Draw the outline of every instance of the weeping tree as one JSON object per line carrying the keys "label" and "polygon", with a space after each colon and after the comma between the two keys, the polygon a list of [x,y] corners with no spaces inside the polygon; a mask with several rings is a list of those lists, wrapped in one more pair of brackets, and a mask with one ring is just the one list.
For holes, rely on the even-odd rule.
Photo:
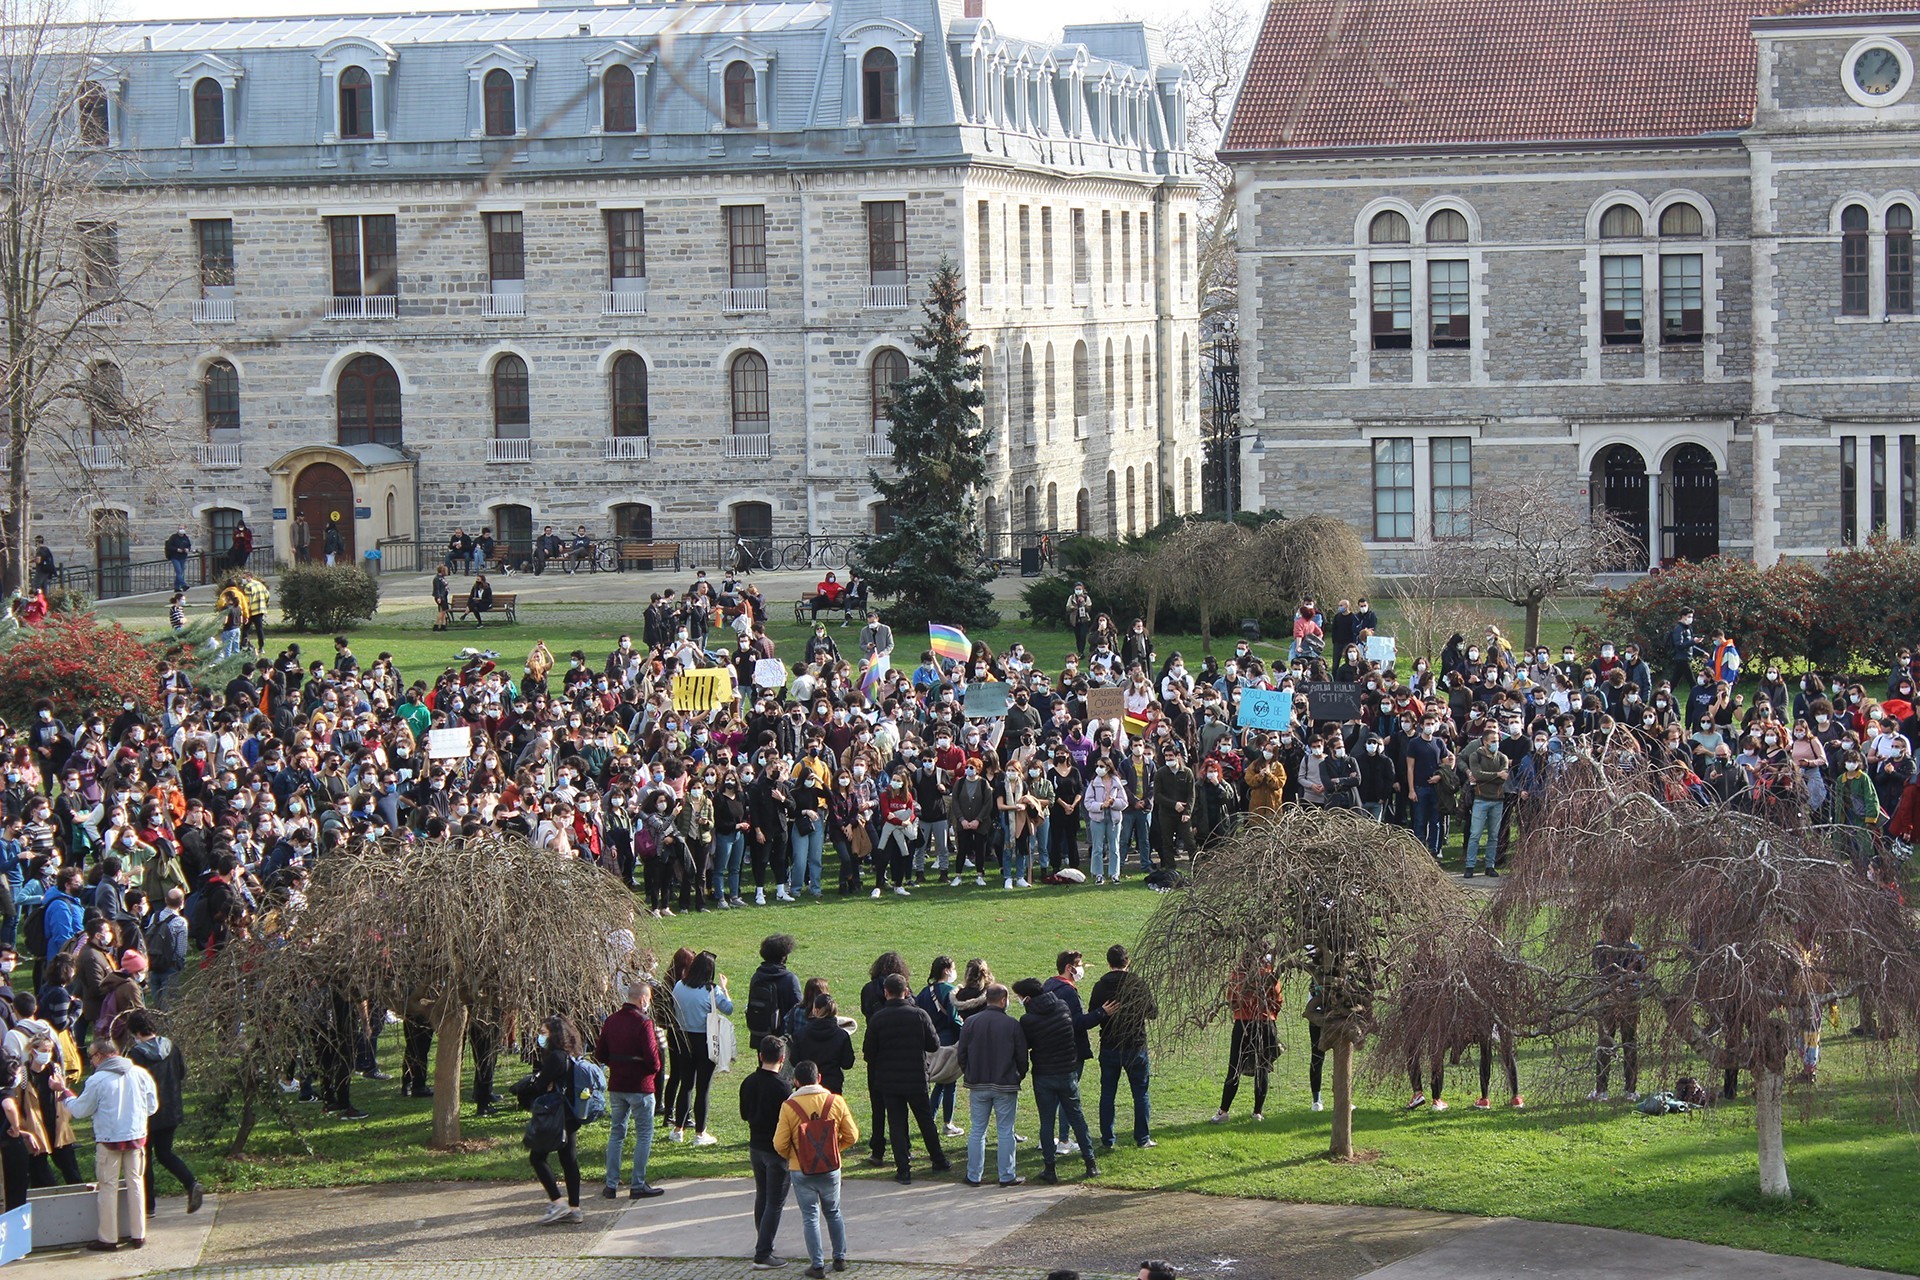
{"label": "weeping tree", "polygon": [[1305,978],[1310,989],[1306,1013],[1332,1063],[1331,1156],[1351,1158],[1354,1052],[1377,1026],[1383,1009],[1391,1006],[1414,940],[1456,908],[1461,892],[1408,831],[1344,812],[1291,808],[1272,819],[1256,821],[1199,858],[1189,887],[1166,895],[1143,931],[1133,965],[1154,993],[1161,1012],[1155,1032],[1171,1045],[1230,1017],[1226,979],[1247,955],[1272,954],[1278,974]]}
{"label": "weeping tree", "polygon": [[[1482,977],[1473,949],[1449,943],[1430,949],[1441,971],[1425,985],[1402,989],[1401,1027],[1392,1033],[1403,1053],[1433,1048],[1464,1009],[1483,1007],[1546,1044],[1568,1065],[1593,1059],[1600,1015],[1639,1017],[1639,1056],[1658,1070],[1704,1061],[1714,1071],[1742,1070],[1753,1075],[1761,1192],[1773,1198],[1791,1195],[1784,1152],[1783,1095],[1790,1079],[1811,1085],[1816,1076],[1806,1048],[1838,1003],[1858,998],[1885,1035],[1920,1033],[1920,926],[1888,884],[1892,873],[1850,829],[1825,827],[1709,802],[1673,767],[1655,768],[1635,751],[1610,751],[1570,762],[1521,842],[1485,918],[1486,933],[1499,954],[1524,958],[1525,978],[1460,1000]],[[1604,939],[1613,956],[1629,934],[1640,963],[1596,965],[1597,944]]]}

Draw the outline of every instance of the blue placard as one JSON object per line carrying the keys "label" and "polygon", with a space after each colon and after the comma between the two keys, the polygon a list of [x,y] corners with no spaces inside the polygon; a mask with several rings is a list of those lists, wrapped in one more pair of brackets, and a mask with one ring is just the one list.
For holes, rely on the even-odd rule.
{"label": "blue placard", "polygon": [[1241,691],[1237,721],[1238,727],[1264,730],[1283,731],[1291,727],[1294,695],[1292,691],[1280,690],[1249,689]]}
{"label": "blue placard", "polygon": [[354,518],[357,520],[370,520],[372,517],[372,508],[369,506],[356,506],[354,509]]}
{"label": "blue placard", "polygon": [[963,703],[966,716],[970,718],[1003,718],[1007,715],[1009,687],[1006,683],[997,681],[982,681],[968,684]]}
{"label": "blue placard", "polygon": [[276,507],[272,509],[272,517],[275,521],[288,519],[288,509],[284,507]]}
{"label": "blue placard", "polygon": [[0,1215],[0,1265],[24,1258],[32,1250],[32,1207],[30,1203]]}

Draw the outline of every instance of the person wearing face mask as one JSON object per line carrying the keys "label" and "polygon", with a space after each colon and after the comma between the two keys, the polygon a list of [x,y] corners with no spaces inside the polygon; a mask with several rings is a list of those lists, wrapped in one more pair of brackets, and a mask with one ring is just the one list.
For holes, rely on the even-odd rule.
{"label": "person wearing face mask", "polygon": [[[536,1038],[538,1052],[526,1097],[530,1100],[546,1095],[557,1095],[564,1127],[557,1147],[550,1150],[535,1150],[530,1153],[529,1162],[550,1204],[538,1225],[583,1222],[580,1204],[580,1172],[576,1149],[576,1135],[581,1123],[571,1099],[574,1081],[573,1059],[580,1053],[581,1042],[569,1019],[555,1016],[546,1020]],[[549,1163],[550,1156],[558,1155],[567,1192],[564,1200]]]}
{"label": "person wearing face mask", "polygon": [[149,1157],[143,1170],[143,1187],[146,1213],[151,1216],[156,1208],[154,1164],[162,1166],[176,1178],[188,1195],[188,1213],[196,1213],[201,1208],[205,1193],[190,1167],[173,1150],[175,1132],[184,1119],[183,1087],[187,1072],[184,1056],[173,1040],[159,1034],[151,1013],[141,1008],[127,1015],[126,1031],[132,1042],[127,1057],[147,1072],[154,1082],[158,1106],[148,1124]]}
{"label": "person wearing face mask", "polygon": [[1252,753],[1243,775],[1248,790],[1247,813],[1256,818],[1277,816],[1287,784],[1288,776],[1286,764],[1282,761],[1275,737],[1267,737],[1257,752]]}
{"label": "person wearing face mask", "polygon": [[1103,884],[1109,877],[1117,883],[1124,878],[1120,838],[1128,806],[1127,788],[1124,779],[1116,774],[1110,762],[1103,758],[1095,764],[1093,779],[1086,786],[1082,799],[1089,824],[1092,877],[1096,884]]}
{"label": "person wearing face mask", "polygon": [[1190,857],[1195,851],[1193,826],[1196,798],[1196,779],[1186,763],[1184,747],[1176,740],[1171,742],[1154,776],[1153,842],[1161,869],[1176,868],[1179,853],[1184,850]]}
{"label": "person wearing face mask", "polygon": [[951,887],[959,887],[964,870],[973,869],[977,886],[985,887],[984,864],[992,833],[989,825],[994,821],[995,802],[991,785],[983,776],[979,761],[969,758],[954,785],[949,801],[949,812],[954,825],[959,861],[950,880]]}
{"label": "person wearing face mask", "polygon": [[1386,742],[1375,733],[1362,733],[1360,751],[1354,758],[1358,779],[1356,793],[1360,808],[1377,821],[1385,821],[1388,807],[1394,803],[1397,791],[1395,763],[1388,752]]}
{"label": "person wearing face mask", "polygon": [[1857,867],[1864,869],[1871,857],[1873,832],[1877,831],[1882,812],[1879,796],[1865,769],[1865,763],[1860,750],[1849,747],[1844,755],[1841,775],[1834,789],[1835,820],[1846,828],[1853,859]]}
{"label": "person wearing face mask", "polygon": [[1194,828],[1196,844],[1204,848],[1229,834],[1239,802],[1237,787],[1226,776],[1222,762],[1217,758],[1209,757],[1203,761],[1195,791],[1195,817]]}
{"label": "person wearing face mask", "polygon": [[1441,855],[1442,832],[1440,789],[1443,771],[1453,768],[1453,755],[1437,736],[1437,721],[1423,718],[1416,737],[1407,743],[1405,756],[1406,792],[1412,799],[1414,833],[1438,861]]}

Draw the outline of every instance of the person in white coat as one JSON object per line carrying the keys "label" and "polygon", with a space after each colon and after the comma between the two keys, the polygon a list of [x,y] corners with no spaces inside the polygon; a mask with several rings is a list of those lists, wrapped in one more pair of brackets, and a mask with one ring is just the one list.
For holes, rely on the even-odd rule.
{"label": "person in white coat", "polygon": [[116,1251],[120,1245],[119,1209],[124,1185],[129,1246],[138,1249],[146,1244],[143,1176],[149,1119],[158,1109],[158,1091],[149,1073],[122,1055],[108,1037],[101,1037],[88,1048],[92,1070],[81,1093],[65,1092],[60,1101],[71,1117],[92,1120],[95,1144],[98,1211],[98,1238],[88,1246],[95,1251]]}

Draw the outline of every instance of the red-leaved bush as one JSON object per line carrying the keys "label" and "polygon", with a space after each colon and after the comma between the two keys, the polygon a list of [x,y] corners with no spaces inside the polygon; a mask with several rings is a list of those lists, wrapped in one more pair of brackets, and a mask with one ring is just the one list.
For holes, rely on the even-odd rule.
{"label": "red-leaved bush", "polygon": [[117,709],[123,699],[132,698],[141,711],[150,714],[157,710],[156,664],[161,650],[115,623],[104,623],[90,613],[53,612],[39,625],[22,629],[13,641],[0,650],[0,710],[14,723],[23,723],[37,700],[46,697],[68,723],[90,709]]}

